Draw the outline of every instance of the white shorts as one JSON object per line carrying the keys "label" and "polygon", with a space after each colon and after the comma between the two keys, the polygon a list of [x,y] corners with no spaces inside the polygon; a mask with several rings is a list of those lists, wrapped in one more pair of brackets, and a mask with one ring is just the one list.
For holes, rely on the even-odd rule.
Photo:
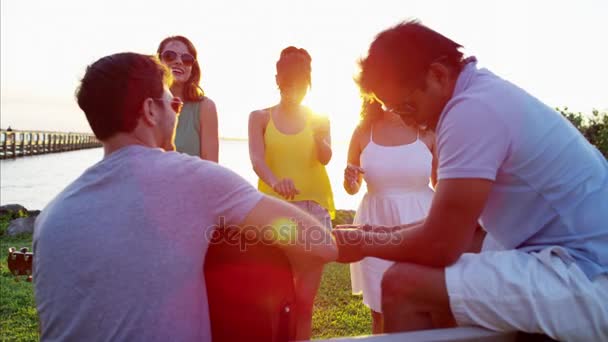
{"label": "white shorts", "polygon": [[463,254],[457,262],[445,269],[446,284],[452,313],[459,325],[475,325],[498,331],[520,331],[532,333],[543,333],[554,339],[569,341],[608,341],[608,275],[604,274],[591,281],[571,259],[565,250],[560,247],[550,247],[539,252],[529,253],[515,250],[501,251],[489,251],[478,254]]}

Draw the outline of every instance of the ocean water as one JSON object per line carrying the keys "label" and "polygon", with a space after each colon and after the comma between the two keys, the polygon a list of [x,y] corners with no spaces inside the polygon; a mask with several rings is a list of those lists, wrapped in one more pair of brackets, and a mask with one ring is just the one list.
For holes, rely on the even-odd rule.
{"label": "ocean water", "polygon": [[[103,158],[103,148],[91,149],[36,156],[25,157],[12,160],[0,160],[0,205],[15,203],[20,204],[31,210],[41,209],[64,188],[81,174],[89,167]],[[333,157],[327,168],[334,194],[334,200],[338,209],[356,209],[366,188],[361,189],[360,193],[354,196],[348,195],[342,187],[343,171],[346,164],[347,143],[335,143],[333,147]],[[220,164],[235,171],[253,185],[257,187],[257,178],[251,166],[249,159],[247,141],[235,140],[220,140]]]}

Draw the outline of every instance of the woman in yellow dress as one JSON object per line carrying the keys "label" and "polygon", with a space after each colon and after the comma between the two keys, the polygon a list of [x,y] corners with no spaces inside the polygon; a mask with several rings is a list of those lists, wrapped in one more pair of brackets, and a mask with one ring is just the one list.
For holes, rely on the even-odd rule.
{"label": "woman in yellow dress", "polygon": [[[263,193],[286,200],[317,218],[321,225],[320,229],[331,229],[331,219],[335,214],[332,191],[325,167],[331,159],[332,155],[329,119],[314,114],[312,110],[301,104],[311,85],[311,57],[305,49],[290,46],[283,50],[276,64],[276,82],[280,91],[281,99],[279,104],[264,109],[253,111],[249,118],[249,151],[253,168],[259,178],[258,189]],[[296,309],[296,340],[310,340],[313,301],[321,280],[322,265],[312,265],[304,270],[294,270],[294,278],[297,298]]]}

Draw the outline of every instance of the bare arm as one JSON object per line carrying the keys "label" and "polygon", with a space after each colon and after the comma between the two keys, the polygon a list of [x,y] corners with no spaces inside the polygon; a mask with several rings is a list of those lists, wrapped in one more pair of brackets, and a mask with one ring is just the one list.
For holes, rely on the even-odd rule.
{"label": "bare arm", "polygon": [[218,125],[217,111],[214,102],[208,98],[200,104],[200,147],[201,145],[200,154],[200,158],[211,161],[218,163],[219,158],[219,148]]}
{"label": "bare arm", "polygon": [[[360,162],[361,148],[359,136],[361,135],[361,129],[359,125],[353,132],[350,142],[348,151],[347,162],[348,164],[345,170],[344,177],[343,186],[346,192],[352,195],[356,194],[359,190],[362,182],[362,173],[358,172],[360,167]],[[356,168],[349,167],[349,165],[355,166]]]}
{"label": "bare arm", "polygon": [[266,163],[265,158],[264,129],[267,119],[266,114],[262,111],[255,111],[250,114],[249,119],[248,133],[249,153],[253,169],[260,179],[270,186],[272,187],[278,180],[272,172]]}
{"label": "bare arm", "polygon": [[483,246],[483,242],[486,236],[486,232],[481,225],[478,225],[475,231],[475,233],[473,239],[469,248],[466,252],[469,253],[480,253]]}
{"label": "bare arm", "polygon": [[365,233],[359,233],[369,241],[374,241],[374,243],[362,243],[361,252],[363,256],[373,256],[395,261],[410,262],[436,267],[444,267],[456,261],[460,255],[471,248],[476,230],[478,226],[477,221],[484,207],[494,182],[483,179],[448,179],[438,181],[437,190],[429,214],[425,221],[419,225],[400,230],[393,234]]}
{"label": "bare arm", "polygon": [[[264,236],[271,236],[274,243],[285,251],[293,265],[314,264],[320,264],[337,260],[337,249],[332,235],[319,221],[298,208],[278,199],[266,196],[254,207],[244,220],[241,226],[246,227],[256,227],[260,233],[265,233]],[[263,230],[272,229],[268,233]]]}
{"label": "bare arm", "polygon": [[289,200],[294,198],[299,192],[292,180],[288,178],[278,179],[273,173],[266,163],[265,156],[264,129],[269,119],[266,111],[255,111],[250,114],[249,121],[249,151],[251,163],[254,170],[258,177],[280,195]]}
{"label": "bare arm", "polygon": [[330,124],[328,119],[324,117],[319,118],[314,118],[312,119],[318,121],[313,125],[314,129],[314,137],[316,153],[318,159],[320,163],[324,165],[328,164],[332,157],[331,141]]}
{"label": "bare arm", "polygon": [[427,132],[428,136],[429,143],[429,147],[432,154],[432,162],[431,177],[430,179],[432,187],[435,189],[437,185],[437,178],[438,158],[437,153],[436,138],[435,134],[432,132]]}
{"label": "bare arm", "polygon": [[363,225],[349,224],[345,224],[337,225],[334,229],[357,229],[361,230],[365,232],[371,232],[390,233],[398,231],[404,229],[408,229],[420,225],[424,223],[424,219],[422,219],[417,221],[406,224],[399,225],[395,226],[374,226],[367,224]]}

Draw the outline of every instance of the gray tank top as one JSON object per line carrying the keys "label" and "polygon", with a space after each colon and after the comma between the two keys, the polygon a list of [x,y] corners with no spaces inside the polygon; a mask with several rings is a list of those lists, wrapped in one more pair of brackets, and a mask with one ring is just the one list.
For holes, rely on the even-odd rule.
{"label": "gray tank top", "polygon": [[199,101],[189,101],[185,102],[182,110],[178,118],[178,122],[176,130],[175,142],[176,150],[179,152],[199,157],[201,148],[200,143],[200,105],[203,100]]}

